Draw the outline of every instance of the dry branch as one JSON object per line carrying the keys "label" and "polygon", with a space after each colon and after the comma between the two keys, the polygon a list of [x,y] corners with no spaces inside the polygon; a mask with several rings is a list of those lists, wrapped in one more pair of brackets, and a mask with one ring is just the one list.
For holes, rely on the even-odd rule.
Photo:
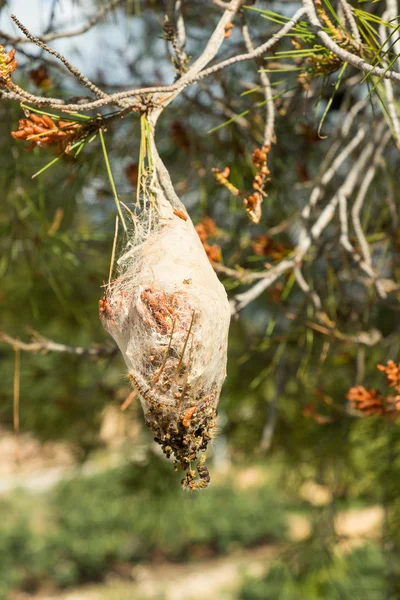
{"label": "dry branch", "polygon": [[117,354],[118,350],[116,346],[100,346],[88,348],[80,346],[70,346],[65,344],[54,342],[54,341],[44,337],[35,331],[31,332],[32,338],[32,342],[24,342],[7,334],[4,332],[0,331],[0,342],[6,343],[14,348],[27,352],[31,352],[35,353],[40,352],[53,352],[71,354],[79,356],[93,356],[95,357],[110,356]]}

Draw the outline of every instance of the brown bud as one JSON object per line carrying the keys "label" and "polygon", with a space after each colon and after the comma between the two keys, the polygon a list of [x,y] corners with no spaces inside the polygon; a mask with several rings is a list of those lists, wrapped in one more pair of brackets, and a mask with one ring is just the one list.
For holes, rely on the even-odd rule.
{"label": "brown bud", "polygon": [[56,128],[56,126],[54,122],[49,116],[45,115],[43,115],[42,118],[43,121],[49,128],[54,129]]}

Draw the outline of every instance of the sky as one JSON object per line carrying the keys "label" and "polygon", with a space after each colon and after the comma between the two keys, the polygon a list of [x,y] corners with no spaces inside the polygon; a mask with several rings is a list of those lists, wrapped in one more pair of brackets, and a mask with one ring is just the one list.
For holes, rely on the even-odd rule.
{"label": "sky", "polygon": [[[126,69],[126,61],[134,60],[139,48],[134,42],[141,34],[141,24],[139,19],[128,18],[116,9],[106,22],[101,22],[81,36],[74,38],[55,40],[51,42],[50,46],[62,53],[82,71],[89,77],[96,78],[100,70],[107,74],[107,81],[116,85],[134,82],[131,75]],[[14,13],[21,22],[35,35],[40,35],[46,28],[49,22],[54,0],[10,0],[0,13],[0,29],[12,35],[20,36],[21,34],[16,26],[9,16]],[[91,1],[82,2],[80,7],[74,0],[58,0],[55,5],[55,31],[73,30],[83,25],[95,12]],[[115,61],[115,54],[110,50],[115,50],[117,56],[123,52],[124,61]],[[30,44],[25,47],[30,50],[34,47]]]}

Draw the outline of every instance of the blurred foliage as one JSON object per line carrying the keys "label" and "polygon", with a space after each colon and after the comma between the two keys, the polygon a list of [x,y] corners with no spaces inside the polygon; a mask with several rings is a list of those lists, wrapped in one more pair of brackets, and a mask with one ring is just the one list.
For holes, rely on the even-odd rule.
{"label": "blurred foliage", "polygon": [[0,526],[0,596],[17,585],[30,592],[50,581],[57,588],[105,578],[108,572],[125,573],[129,571],[124,565],[162,558],[174,561],[187,561],[229,552],[239,547],[251,547],[257,544],[283,540],[286,534],[285,509],[282,499],[270,486],[263,485],[249,494],[244,489],[234,488],[227,482],[213,487],[205,493],[196,495],[182,494],[176,478],[162,458],[149,455],[148,460],[86,478],[69,481],[57,487],[47,500],[39,500],[23,494],[1,502],[0,510],[9,517]]}
{"label": "blurred foliage", "polygon": [[295,568],[293,562],[283,565],[273,566],[263,580],[246,580],[239,595],[239,600],[306,600],[373,600],[382,600],[385,596],[384,558],[379,547],[366,545],[350,552],[344,556],[332,556],[324,552],[319,552],[312,562],[307,564],[299,553]]}

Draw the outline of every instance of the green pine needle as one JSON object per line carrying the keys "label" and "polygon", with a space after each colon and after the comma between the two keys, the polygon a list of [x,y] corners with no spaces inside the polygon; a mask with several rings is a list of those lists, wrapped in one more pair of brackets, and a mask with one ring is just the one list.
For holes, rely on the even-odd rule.
{"label": "green pine needle", "polygon": [[103,154],[107,172],[112,190],[115,202],[119,216],[123,225],[124,231],[127,232],[127,228],[122,211],[121,210],[120,204],[118,196],[109,161],[104,138],[103,131],[99,128],[99,132]]}

